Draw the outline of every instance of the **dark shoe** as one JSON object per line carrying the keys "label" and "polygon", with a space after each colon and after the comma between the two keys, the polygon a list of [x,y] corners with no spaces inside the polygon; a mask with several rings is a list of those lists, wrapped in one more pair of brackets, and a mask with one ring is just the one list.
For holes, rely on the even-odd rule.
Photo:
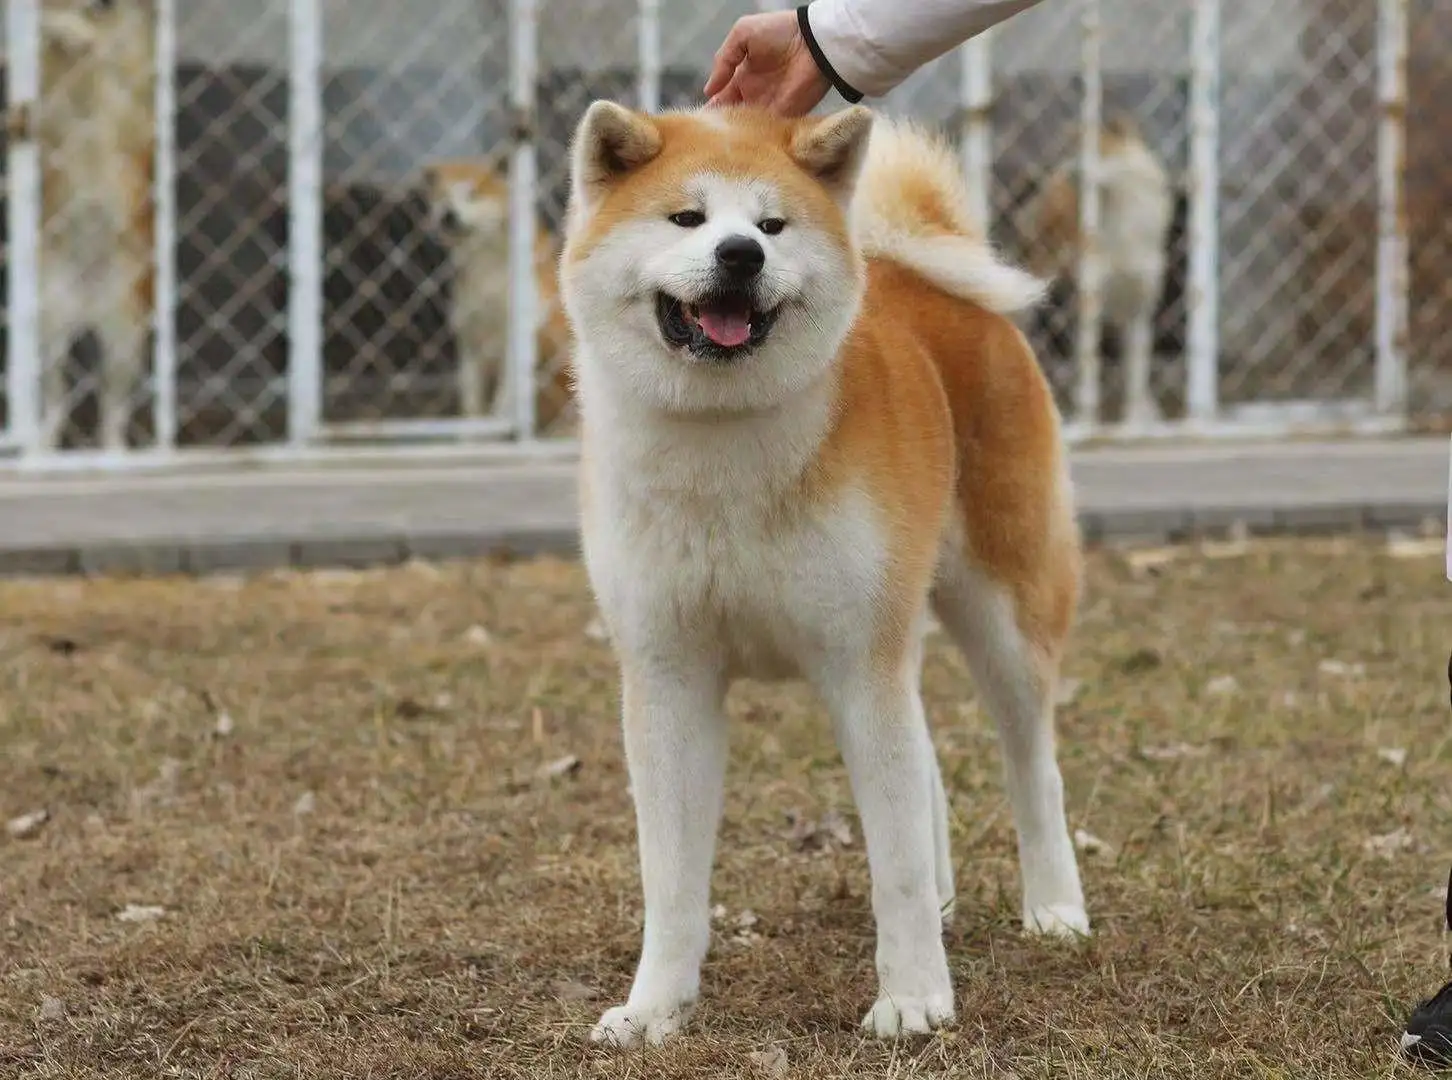
{"label": "dark shoe", "polygon": [[[1401,1037],[1401,1049],[1406,1056],[1417,1063],[1437,1067],[1452,1066],[1452,982],[1448,982],[1434,996],[1419,1003],[1415,1009]],[[1446,906],[1447,927],[1452,931],[1452,877],[1449,878]]]}

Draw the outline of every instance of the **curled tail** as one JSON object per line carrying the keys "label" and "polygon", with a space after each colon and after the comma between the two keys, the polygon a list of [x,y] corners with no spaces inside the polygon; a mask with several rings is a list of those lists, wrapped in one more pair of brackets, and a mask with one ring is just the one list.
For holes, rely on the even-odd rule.
{"label": "curled tail", "polygon": [[879,114],[875,117],[866,160],[853,200],[853,225],[864,255],[892,260],[916,272],[946,292],[1004,316],[1022,311],[1043,300],[1048,285],[1027,272],[1001,261],[971,214],[969,193],[952,150],[942,140],[911,123]]}

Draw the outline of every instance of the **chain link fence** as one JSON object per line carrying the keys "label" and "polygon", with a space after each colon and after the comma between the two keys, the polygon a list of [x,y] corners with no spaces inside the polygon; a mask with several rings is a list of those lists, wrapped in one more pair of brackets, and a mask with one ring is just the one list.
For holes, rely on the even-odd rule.
{"label": "chain link fence", "polygon": [[1452,9],[1442,0],[1413,0],[1410,6],[1410,45],[1408,61],[1408,120],[1406,218],[1410,242],[1410,352],[1412,359],[1410,404],[1415,418],[1445,430],[1452,415],[1452,227],[1448,221],[1448,208],[1452,206],[1452,67]]}
{"label": "chain link fence", "polygon": [[[157,0],[116,0],[110,16],[83,0],[36,0],[45,44],[54,10],[95,32],[73,65],[129,91],[98,111],[65,104],[54,41],[40,50],[38,169],[43,178],[40,304],[79,319],[72,282],[102,281],[129,301],[78,307],[90,320],[67,344],[65,447],[106,445],[105,387],[125,383],[133,449],[158,443],[153,403],[171,408],[158,440],[179,447],[229,448],[313,440],[507,435],[514,389],[508,380],[510,156],[514,144],[510,0],[327,0],[320,5],[318,256],[315,274],[302,273],[289,235],[311,219],[297,216],[297,98],[296,7],[285,0],[174,0],[175,73],[168,98],[145,71],[120,66],[117,33],[155,44]],[[1220,0],[1216,119],[1217,213],[1211,224],[1215,294],[1213,395],[1218,409],[1278,402],[1366,401],[1376,392],[1380,5],[1364,0]],[[920,118],[960,141],[967,167],[987,169],[990,233],[1009,256],[1036,265],[1078,225],[1085,86],[1102,87],[1100,170],[1115,152],[1114,131],[1132,131],[1161,171],[1167,203],[1149,312],[1149,398],[1167,420],[1187,414],[1194,296],[1192,237],[1196,0],[1099,0],[1097,80],[1082,69],[1085,0],[1050,0],[993,31],[966,56],[955,52],[912,76],[881,107]],[[663,107],[697,102],[710,57],[735,19],[756,5],[655,0],[541,0],[536,6],[536,414],[544,434],[570,434],[569,339],[552,274],[566,198],[568,138],[583,108],[598,96]],[[1404,0],[1410,31],[1403,218],[1410,238],[1410,407],[1420,417],[1452,409],[1452,236],[1442,221],[1452,182],[1443,149],[1452,137],[1452,16],[1438,0]],[[1078,263],[1060,259],[1050,299],[1027,327],[1066,414],[1078,415]],[[149,161],[159,129],[171,130],[169,206],[152,200],[102,206],[123,162],[97,163],[98,126],[125,120],[138,135],[127,162]],[[1103,421],[1124,415],[1135,331],[1108,283],[1101,332]],[[299,424],[299,387],[316,380],[316,425]],[[119,262],[145,276],[129,293],[98,267]],[[1112,248],[1118,203],[1100,196],[1101,241]],[[108,339],[129,343],[137,363],[104,366]],[[155,248],[173,252],[175,289],[156,273]],[[7,374],[15,368],[8,323],[1,327]],[[984,82],[971,63],[988,64],[986,111],[977,110]],[[25,128],[7,107],[8,147]],[[973,131],[985,138],[986,161],[972,158]],[[157,346],[152,313],[172,333]],[[311,287],[315,308],[295,303]],[[313,333],[297,317],[316,312]],[[70,280],[49,274],[66,262]]]}

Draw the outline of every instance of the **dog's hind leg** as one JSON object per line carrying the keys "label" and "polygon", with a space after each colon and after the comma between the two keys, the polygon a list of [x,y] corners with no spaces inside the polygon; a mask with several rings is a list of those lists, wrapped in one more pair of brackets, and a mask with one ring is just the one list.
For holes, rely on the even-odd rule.
{"label": "dog's hind leg", "polygon": [[[980,695],[1000,734],[1006,788],[1015,824],[1023,884],[1022,917],[1027,931],[1061,934],[1069,932],[1087,933],[1089,926],[1076,858],[1068,831],[1061,776],[1056,759],[1053,712],[1059,641],[1046,648],[1025,631],[1024,623],[1036,621],[1022,599],[965,561],[946,570],[934,595],[938,618],[964,653]],[[1045,568],[1061,580],[1043,583],[1050,591],[1077,589],[1073,574],[1060,568]]]}
{"label": "dog's hind leg", "polygon": [[1162,417],[1155,397],[1151,378],[1154,304],[1150,301],[1139,306],[1124,325],[1125,380],[1125,419],[1130,425],[1156,424]]}
{"label": "dog's hind leg", "polygon": [[955,882],[952,859],[949,809],[939,761],[934,752],[932,766],[934,813],[933,825],[935,853],[935,876],[941,922],[946,927],[952,923],[955,911]]}
{"label": "dog's hind leg", "polygon": [[71,330],[60,320],[47,317],[42,319],[40,387],[41,414],[40,421],[40,440],[42,448],[53,451],[60,449],[70,413],[66,379],[67,363],[72,342]]}
{"label": "dog's hind leg", "polygon": [[[936,888],[941,922],[945,927],[951,924],[955,910],[955,881],[952,858],[949,808],[940,765],[930,734],[928,744],[932,782],[934,862]],[[912,662],[912,670],[918,674],[913,693],[921,700],[921,677],[923,642],[920,635]]]}
{"label": "dog's hind leg", "polygon": [[127,430],[136,401],[137,392],[144,380],[147,366],[145,352],[151,312],[150,252],[127,252],[124,248],[116,253],[115,267],[109,278],[106,299],[95,323],[101,347],[99,397],[101,446],[108,450],[124,450],[127,446]]}

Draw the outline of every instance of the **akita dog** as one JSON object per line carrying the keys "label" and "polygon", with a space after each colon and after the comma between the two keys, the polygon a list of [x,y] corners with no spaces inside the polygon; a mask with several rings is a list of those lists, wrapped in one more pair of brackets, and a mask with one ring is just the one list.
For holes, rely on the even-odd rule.
{"label": "akita dog", "polygon": [[1089,926],[1054,747],[1053,708],[1057,668],[1078,602],[1081,548],[1056,406],[1024,335],[1006,316],[1041,297],[1041,282],[997,260],[975,224],[952,151],[922,132],[854,107],[828,117],[787,121],[741,107],[649,116],[596,101],[573,135],[570,204],[559,276],[575,336],[583,453],[580,480],[584,558],[621,669],[625,749],[636,810],[645,913],[643,953],[626,1004],[607,1010],[591,1033],[594,1041],[659,1043],[682,1025],[696,1000],[710,924],[709,884],[726,764],[725,692],[735,677],[806,677],[826,701],[860,814],[872,878],[879,994],[862,1025],[880,1038],[928,1031],[954,1018],[953,991],[940,925],[955,897],[945,795],[919,692],[922,640],[931,609],[965,653],[1000,732],[1023,878],[1022,917],[1030,931],[1086,934]]}
{"label": "akita dog", "polygon": [[[453,277],[449,319],[457,353],[461,415],[471,418],[507,414],[513,407],[514,381],[506,359],[510,315],[509,262],[509,183],[496,162],[481,157],[432,161],[422,171],[432,230],[448,250]],[[537,395],[536,412],[540,428],[552,426],[571,404],[569,327],[557,295],[557,242],[541,222],[536,225],[534,262],[538,317],[536,340]]]}
{"label": "akita dog", "polygon": [[[1125,359],[1125,421],[1134,424],[1151,424],[1163,419],[1151,381],[1155,317],[1163,292],[1168,260],[1168,239],[1174,211],[1174,193],[1171,179],[1129,115],[1110,114],[1100,131],[1100,201],[1099,244],[1103,259],[1102,318],[1116,329]],[[1029,269],[1040,276],[1077,281],[1081,242],[1079,226],[1078,157],[1062,162],[1027,208],[1024,218]]]}
{"label": "akita dog", "polygon": [[41,156],[43,215],[40,260],[41,288],[43,444],[58,449],[67,420],[66,360],[76,339],[88,328],[96,332],[101,348],[99,391],[101,445],[110,451],[125,448],[128,424],[147,371],[146,347],[152,320],[154,276],[155,17],[153,0],[45,0],[41,8],[41,92],[35,128]]}

